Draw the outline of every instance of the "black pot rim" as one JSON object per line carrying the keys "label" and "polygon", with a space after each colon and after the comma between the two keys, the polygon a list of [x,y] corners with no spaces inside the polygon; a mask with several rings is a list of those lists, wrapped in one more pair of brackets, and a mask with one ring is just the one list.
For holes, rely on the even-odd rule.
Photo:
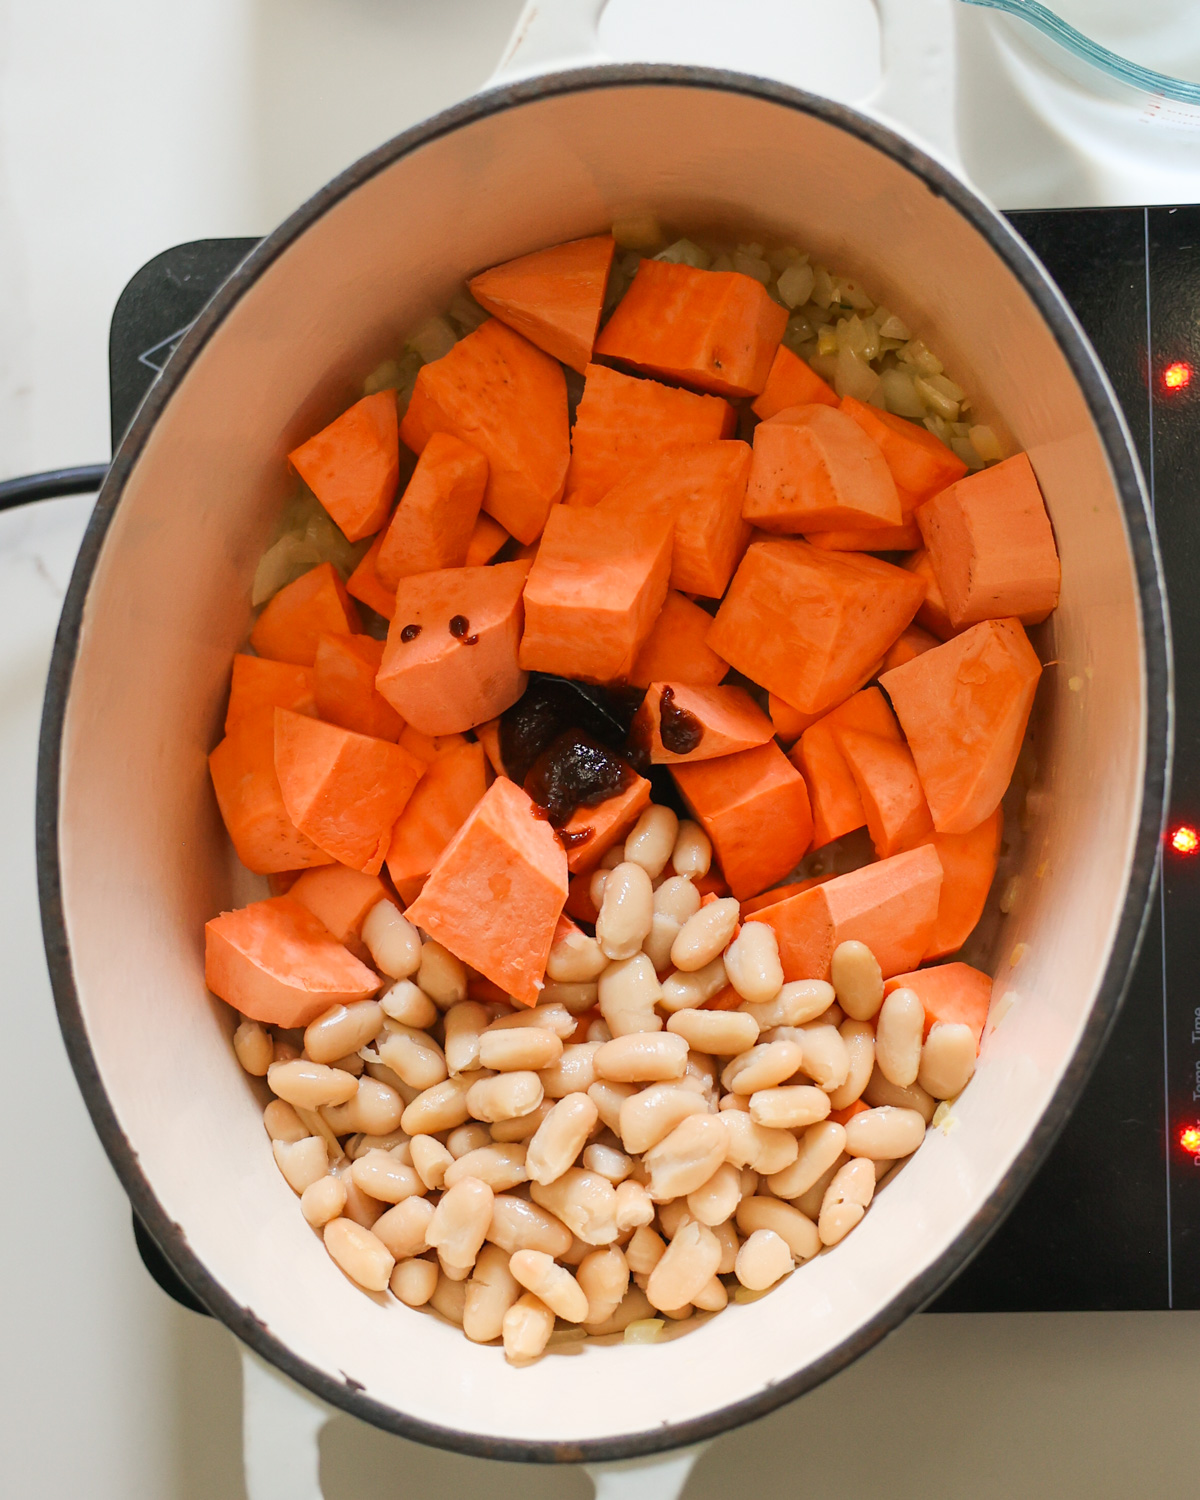
{"label": "black pot rim", "polygon": [[[661,65],[606,65],[554,73],[486,91],[397,136],[338,176],[251,251],[202,312],[144,401],[117,452],[85,534],[63,608],[50,667],[40,734],[36,823],[39,893],[47,959],[63,1038],[93,1122],[132,1204],[180,1277],[199,1300],[260,1356],[335,1408],[408,1439],[477,1457],[526,1462],[604,1462],[631,1459],[705,1441],[789,1402],[839,1371],[933,1299],[982,1247],[1017,1201],[1064,1125],[1104,1044],[1120,1007],[1139,948],[1154,885],[1169,782],[1172,736],[1172,664],[1164,585],[1136,457],[1115,398],[1082,329],[1040,264],[999,215],[938,162],[889,128],[853,109],[778,83],[721,70]],[[62,736],[87,591],[125,484],[160,414],[196,358],[236,303],[280,254],[336,204],[393,162],[443,135],[515,107],[564,94],[641,86],[696,88],[755,97],[825,121],[888,155],[957,211],[1003,260],[1035,303],[1075,376],[1104,445],[1122,507],[1139,589],[1147,676],[1146,774],[1128,891],[1097,998],[1069,1065],[1028,1141],[987,1201],[941,1256],[847,1340],[789,1378],[695,1419],[622,1436],[565,1443],[494,1438],[420,1420],[374,1400],[349,1376],[338,1382],[297,1356],[210,1274],[158,1201],[110,1104],[86,1032],[75,982],[65,921],[58,837]]]}

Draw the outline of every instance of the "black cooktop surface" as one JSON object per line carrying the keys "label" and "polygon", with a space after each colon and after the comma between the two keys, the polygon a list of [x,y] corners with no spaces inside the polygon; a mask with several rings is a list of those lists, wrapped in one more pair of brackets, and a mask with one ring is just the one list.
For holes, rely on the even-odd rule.
{"label": "black cooktop surface", "polygon": [[[1166,573],[1175,645],[1177,730],[1175,777],[1162,874],[1146,939],[1127,999],[1087,1090],[1039,1175],[983,1251],[930,1308],[935,1312],[1200,1308],[1200,920],[1200,839],[1187,836],[1200,822],[1200,493],[1200,207],[1019,212],[1008,216],[1063,289],[1104,363],[1133,435],[1149,485]],[[113,316],[110,344],[111,407],[114,448],[177,340],[255,240],[208,240],[172,248],[141,269],[122,294]],[[158,1282],[186,1305],[197,1305],[136,1221],[139,1249]]]}

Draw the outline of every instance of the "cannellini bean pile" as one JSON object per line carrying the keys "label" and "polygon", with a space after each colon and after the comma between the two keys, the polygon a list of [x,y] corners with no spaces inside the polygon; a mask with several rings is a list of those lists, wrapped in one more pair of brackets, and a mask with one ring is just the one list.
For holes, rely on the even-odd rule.
{"label": "cannellini bean pile", "polygon": [[[966,1025],[936,1024],[925,1039],[922,1001],[908,988],[884,996],[880,967],[865,944],[846,941],[833,954],[831,981],[784,982],[774,931],[762,923],[740,924],[737,900],[702,899],[693,882],[708,871],[712,850],[702,829],[652,805],[592,879],[596,937],[574,932],[550,952],[540,1003],[533,1009],[471,1000],[466,966],[384,901],[370,912],[361,934],[377,968],[393,982],[376,1000],[334,1006],[302,1032],[276,1034],[246,1019],[233,1036],[237,1057],[275,1095],[263,1114],[276,1162],[334,1261],[358,1285],[416,1308],[429,1305],[478,1343],[499,1340],[513,1363],[537,1358],[559,1322],[589,1334],[652,1342],[666,1324],[761,1294],[858,1225],[886,1173],[920,1146],[939,1101],[957,1096],[974,1071],[976,1040]],[[730,985],[740,1001],[735,1009],[702,1008]]]}

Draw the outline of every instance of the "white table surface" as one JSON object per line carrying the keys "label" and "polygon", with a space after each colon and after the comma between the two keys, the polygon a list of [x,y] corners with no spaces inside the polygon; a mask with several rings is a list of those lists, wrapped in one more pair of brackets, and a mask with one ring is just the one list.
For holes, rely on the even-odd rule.
{"label": "white table surface", "polygon": [[[145,0],[0,0],[0,476],[107,456],[107,320],[124,281],[157,250],[192,237],[260,233],[361,151],[479,85],[497,59],[519,0],[201,0],[182,7]],[[89,1124],[59,1040],[41,946],[33,857],[33,794],[40,699],[58,611],[90,502],[78,497],[0,516],[0,883],[9,1064],[4,1095],[8,1151],[0,1209],[0,1492],[25,1500],[238,1500],[240,1479],[240,1374],[232,1339],[221,1326],[177,1308],[148,1278],[134,1249],[128,1207]],[[714,1500],[751,1481],[764,1500],[807,1492],[827,1500],[934,1500],[953,1494],[977,1500],[1109,1500],[1194,1493],[1198,1446],[1190,1403],[1200,1362],[1200,1314],[921,1317],[814,1395],[714,1445],[687,1487],[688,1500]],[[362,1500],[427,1492],[497,1500],[587,1496],[582,1473],[486,1463],[433,1452],[339,1417],[325,1430],[322,1473],[328,1500]]]}

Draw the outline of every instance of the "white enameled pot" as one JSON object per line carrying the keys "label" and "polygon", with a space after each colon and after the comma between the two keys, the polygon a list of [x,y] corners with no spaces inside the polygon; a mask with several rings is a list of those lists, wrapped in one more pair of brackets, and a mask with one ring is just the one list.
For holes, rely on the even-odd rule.
{"label": "white enameled pot", "polygon": [[[330,185],[252,252],[187,335],[123,441],[91,522],[65,607],[47,697],[39,791],[39,853],[47,947],[65,1037],[96,1126],[137,1210],[187,1285],[255,1352],[325,1401],[395,1432],[470,1454],[541,1461],[623,1461],[697,1442],[786,1402],[844,1366],[931,1298],[980,1246],[1028,1181],[1074,1102],[1121,1001],[1152,886],[1169,759],[1170,654],[1157,560],[1132,447],[1105,377],[1060,295],[1003,220],[932,158],[869,116],[759,79],[691,68],[623,66],[560,72],[498,86],[390,142]],[[1047,499],[1064,565],[1061,607],[1036,638],[1047,669],[1038,706],[1038,797],[1029,803],[1021,892],[978,959],[996,975],[993,1023],[952,1132],[935,1131],[850,1237],[771,1293],[656,1347],[591,1347],[516,1371],[439,1319],[360,1292],[334,1269],[266,1149],[259,1095],[231,1055],[232,1013],[203,986],[202,927],[208,916],[262,893],[262,883],[237,870],[207,782],[205,755],[219,734],[230,659],[250,625],[249,583],[288,487],[284,454],[358,395],[363,377],[472,272],[536,247],[600,231],[616,217],[647,209],[674,225],[795,241],[853,275],[925,337],[1011,445],[1029,452]]]}

